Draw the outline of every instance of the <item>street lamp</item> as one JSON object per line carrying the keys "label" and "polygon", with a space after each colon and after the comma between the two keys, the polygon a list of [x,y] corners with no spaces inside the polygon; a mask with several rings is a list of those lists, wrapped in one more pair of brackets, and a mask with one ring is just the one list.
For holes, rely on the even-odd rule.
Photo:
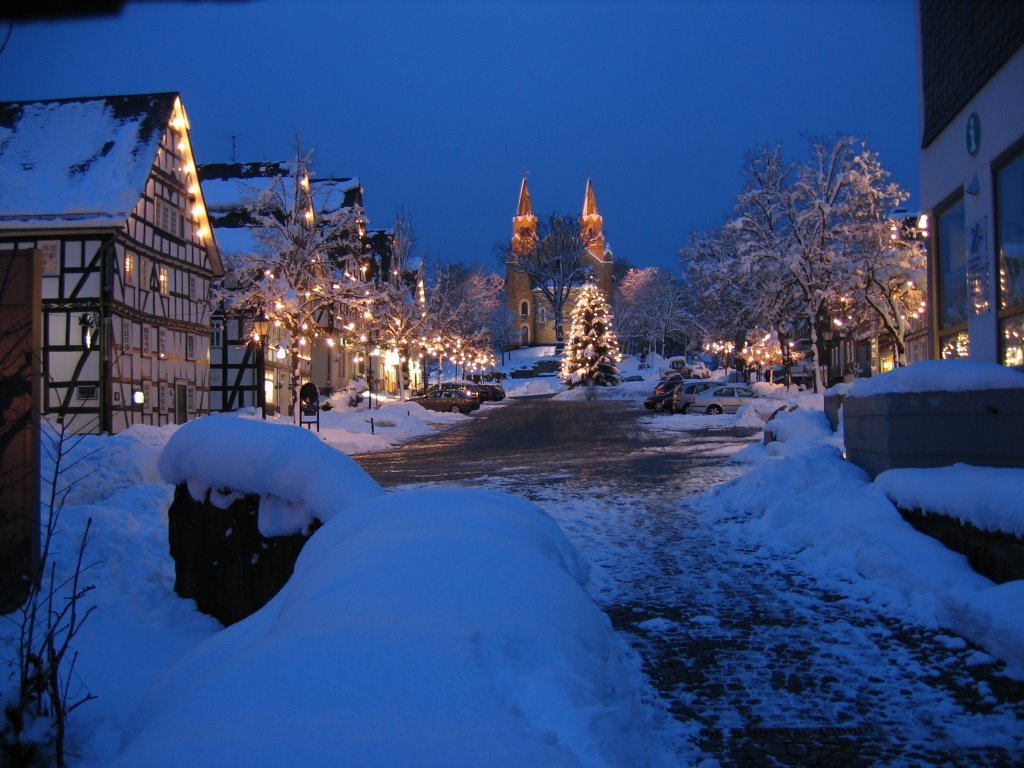
{"label": "street lamp", "polygon": [[257,393],[257,401],[261,410],[262,418],[266,419],[265,360],[265,341],[271,327],[271,321],[264,311],[259,316],[253,320],[253,330],[259,343],[257,361]]}
{"label": "street lamp", "polygon": [[824,327],[821,334],[825,344],[825,386],[827,387],[830,376],[831,368],[831,344],[835,333],[832,324],[828,323]]}
{"label": "street lamp", "polygon": [[790,366],[791,362],[790,353],[790,344],[792,337],[788,330],[781,328],[777,331],[783,359],[785,384],[788,392],[791,384],[791,373]]}

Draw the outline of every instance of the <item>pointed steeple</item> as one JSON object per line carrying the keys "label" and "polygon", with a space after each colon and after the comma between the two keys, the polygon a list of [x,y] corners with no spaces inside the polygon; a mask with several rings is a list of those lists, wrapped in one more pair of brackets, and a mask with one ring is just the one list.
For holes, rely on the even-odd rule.
{"label": "pointed steeple", "polygon": [[531,216],[533,215],[527,180],[525,176],[521,183],[521,187],[520,191],[517,216]]}
{"label": "pointed steeple", "polygon": [[588,177],[586,185],[585,197],[583,207],[582,217],[595,216],[600,216],[596,201],[596,197],[593,189],[592,180]]}

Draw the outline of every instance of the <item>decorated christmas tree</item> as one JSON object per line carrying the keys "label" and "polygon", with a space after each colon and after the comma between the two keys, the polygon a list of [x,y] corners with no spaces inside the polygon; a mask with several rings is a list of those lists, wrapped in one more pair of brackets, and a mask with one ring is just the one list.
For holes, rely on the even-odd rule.
{"label": "decorated christmas tree", "polygon": [[565,350],[561,371],[562,380],[571,388],[579,386],[608,386],[617,384],[619,380],[618,363],[621,359],[617,336],[612,327],[613,316],[603,293],[593,283],[586,283],[581,290],[571,314],[571,330]]}

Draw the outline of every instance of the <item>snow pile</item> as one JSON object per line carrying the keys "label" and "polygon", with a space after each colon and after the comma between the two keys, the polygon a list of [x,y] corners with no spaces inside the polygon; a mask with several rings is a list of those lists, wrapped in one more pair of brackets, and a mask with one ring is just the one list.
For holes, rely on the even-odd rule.
{"label": "snow pile", "polygon": [[961,359],[923,361],[874,377],[856,379],[848,390],[849,397],[865,397],[881,394],[944,391],[959,391],[1024,388],[1024,374],[998,364]]}
{"label": "snow pile", "polygon": [[[775,416],[776,442],[748,447],[737,457],[756,466],[751,471],[701,500],[706,522],[720,527],[720,535],[744,538],[776,556],[795,560],[825,588],[867,602],[877,610],[929,627],[946,627],[968,638],[1007,662],[1009,674],[1024,678],[1024,580],[998,585],[970,569],[966,558],[917,531],[903,519],[889,498],[925,500],[917,470],[898,470],[874,484],[860,468],[843,460],[841,448],[821,412],[803,408]],[[948,492],[948,509],[955,505],[958,518],[985,521],[1004,527],[1019,527],[1019,502],[1008,504],[997,522],[993,520],[993,497],[980,490],[977,480],[997,480],[1021,488],[1021,474],[1017,470],[984,472],[968,478],[963,467],[929,469],[927,481],[937,493]],[[1017,497],[1019,493],[1004,486],[994,490],[995,498]],[[958,486],[962,489],[953,496],[951,489]]]}
{"label": "snow pile", "polygon": [[496,492],[467,489],[436,489],[387,494],[337,516],[311,537],[287,586],[260,612],[211,638],[176,666],[138,713],[117,766],[272,765],[625,766],[648,763],[633,670],[625,663],[610,623],[581,588],[587,570],[554,522],[530,502]]}
{"label": "snow pile", "polygon": [[946,515],[984,531],[1009,533],[1024,539],[1024,496],[1020,493],[1024,486],[1024,469],[983,467],[958,464],[952,467],[936,469],[894,469],[883,472],[875,480],[875,485],[882,490],[894,504],[903,509]]}
{"label": "snow pile", "polygon": [[326,522],[334,516],[383,493],[382,489],[348,456],[329,447],[311,431],[304,428],[236,417],[230,414],[216,414],[181,425],[159,457],[159,469],[164,482],[175,485],[186,482],[192,497],[201,501],[212,488],[211,500],[225,508],[239,495],[260,494],[259,529],[266,536],[284,535],[304,530],[315,519]]}

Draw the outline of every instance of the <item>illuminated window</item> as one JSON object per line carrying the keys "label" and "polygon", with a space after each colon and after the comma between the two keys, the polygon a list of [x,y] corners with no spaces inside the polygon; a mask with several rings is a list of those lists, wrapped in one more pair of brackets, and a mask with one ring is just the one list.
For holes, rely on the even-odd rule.
{"label": "illuminated window", "polygon": [[134,285],[135,281],[135,256],[130,252],[125,251],[123,267],[124,281],[126,285]]}
{"label": "illuminated window", "polygon": [[1000,310],[1024,304],[1024,150],[996,173],[996,205],[998,228],[999,286]]}
{"label": "illuminated window", "polygon": [[164,266],[160,266],[159,271],[159,292],[164,295],[169,295],[169,272],[168,268]]}

